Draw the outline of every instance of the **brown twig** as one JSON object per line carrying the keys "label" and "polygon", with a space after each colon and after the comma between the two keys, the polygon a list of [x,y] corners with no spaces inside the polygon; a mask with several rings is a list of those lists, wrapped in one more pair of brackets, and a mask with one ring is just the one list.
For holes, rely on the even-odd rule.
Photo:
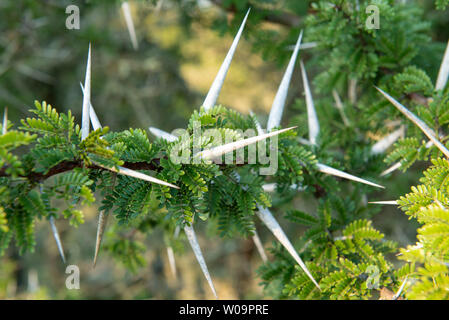
{"label": "brown twig", "polygon": [[[70,160],[66,161],[63,161],[49,169],[47,173],[43,173],[31,171],[23,175],[19,175],[19,177],[28,179],[32,182],[38,183],[43,181],[55,175],[66,172],[72,170],[76,168],[84,168],[102,170],[108,170],[103,167],[93,164],[86,166],[84,164],[81,160]],[[156,158],[149,162],[125,162],[122,166],[129,169],[136,170],[149,170],[158,172],[162,170],[160,163],[160,159]],[[4,167],[0,169],[0,177],[9,177],[10,175],[6,172],[8,167]],[[233,164],[239,167],[246,164]],[[224,164],[219,164],[220,167],[224,166]]]}
{"label": "brown twig", "polygon": [[[69,161],[63,161],[56,165],[51,168],[48,172],[44,173],[36,172],[32,171],[24,175],[18,176],[27,179],[34,182],[40,182],[60,173],[66,172],[74,169],[83,167],[83,161],[77,161],[71,160]],[[127,162],[124,163],[123,167],[134,170],[148,170],[159,171],[161,168],[159,164],[159,159],[154,159],[151,163],[143,162],[139,162],[135,163]],[[9,177],[9,175],[6,171],[8,167],[3,167],[0,171],[0,177]],[[90,165],[86,167],[90,169],[107,170],[103,168],[94,164]]]}

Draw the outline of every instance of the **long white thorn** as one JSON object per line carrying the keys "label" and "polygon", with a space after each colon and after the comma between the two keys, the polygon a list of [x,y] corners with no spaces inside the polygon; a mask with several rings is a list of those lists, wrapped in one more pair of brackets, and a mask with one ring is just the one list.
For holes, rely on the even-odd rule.
{"label": "long white thorn", "polygon": [[401,163],[399,162],[396,163],[384,171],[380,174],[381,177],[386,175],[392,172],[393,172],[401,167]]}
{"label": "long white thorn", "polygon": [[177,239],[179,235],[180,231],[180,227],[178,226],[176,226],[174,233],[174,235],[173,235],[175,239]]}
{"label": "long white thorn", "polygon": [[86,71],[84,87],[82,113],[82,123],[81,132],[82,140],[84,140],[89,134],[90,127],[89,126],[90,118],[89,114],[90,109],[91,91],[91,44],[89,44],[88,58],[87,61]]}
{"label": "long white thorn", "polygon": [[276,131],[253,137],[237,141],[220,146],[212,148],[211,149],[202,151],[197,153],[194,157],[199,157],[203,159],[213,159],[222,156],[222,155],[247,146],[251,144],[256,143],[259,141],[278,135],[286,131],[296,128],[297,127],[292,127],[283,129]]}
{"label": "long white thorn", "polygon": [[123,2],[121,7],[124,15],[125,20],[130,37],[134,50],[138,50],[138,43],[137,39],[134,25],[129,4],[126,0],[125,2]]}
{"label": "long white thorn", "polygon": [[313,97],[310,88],[305,68],[301,59],[300,61],[300,65],[303,83],[304,87],[305,97],[307,109],[308,118],[309,140],[312,145],[316,145],[317,136],[318,136],[320,129],[319,123],[314,105]]}
{"label": "long white thorn", "polygon": [[[95,130],[103,128],[94,109],[93,106],[89,100],[90,112],[89,110],[90,120],[94,131]],[[82,84],[80,83],[81,88],[84,95],[84,88]]]}
{"label": "long white thorn", "polygon": [[218,297],[216,291],[209,273],[207,265],[204,258],[200,247],[194,230],[192,226],[187,226],[187,224],[184,228],[187,238],[199,264],[204,275],[216,299],[218,299]]}
{"label": "long white thorn", "polygon": [[355,176],[342,171],[328,166],[320,163],[318,163],[317,166],[318,170],[323,173],[335,176],[346,179],[369,185],[380,188],[385,188],[385,187]]}
{"label": "long white thorn", "polygon": [[263,134],[263,130],[261,125],[256,116],[251,109],[249,112],[252,117],[253,117],[255,124],[258,134]]}
{"label": "long white thorn", "polygon": [[277,92],[272,105],[269,116],[267,124],[267,131],[269,131],[275,127],[279,126],[281,121],[282,116],[288,92],[289,85],[291,80],[294,68],[299,51],[303,33],[303,31],[301,31],[299,36],[294,50]]}
{"label": "long white thorn", "polygon": [[269,260],[268,259],[261,241],[256,231],[254,231],[254,236],[253,234],[252,239],[257,249],[259,254],[261,257],[263,262],[265,263]]}
{"label": "long white thorn", "polygon": [[[109,215],[102,210],[99,214],[97,228],[94,257],[93,263],[93,267],[95,268],[99,253],[101,245],[101,244]],[[115,185],[117,174],[114,173],[112,179],[112,183],[110,187],[109,187],[111,191]]]}
{"label": "long white thorn", "polygon": [[171,246],[167,246],[167,253],[170,269],[172,274],[176,281],[177,277],[176,263],[173,249]]}
{"label": "long white thorn", "polygon": [[97,230],[95,248],[94,258],[93,265],[95,267],[99,253],[102,240],[107,221],[108,214],[107,216],[104,212],[105,211],[100,211],[98,219]]}
{"label": "long white thorn", "polygon": [[440,90],[444,89],[447,83],[449,76],[449,40],[444,54],[444,55],[439,71],[435,87],[436,90]]}
{"label": "long white thorn", "polygon": [[408,274],[403,281],[400,287],[397,292],[393,297],[392,300],[397,300],[400,296],[408,280]]}
{"label": "long white thorn", "polygon": [[273,234],[277,239],[285,248],[300,266],[309,278],[310,278],[317,288],[321,290],[318,284],[300,257],[282,229],[279,224],[268,209],[258,205],[258,210],[256,213],[261,220]]}
{"label": "long white thorn", "polygon": [[348,119],[344,111],[344,107],[342,102],[339,96],[337,91],[334,89],[332,92],[335,101],[335,105],[339,111],[341,117],[345,126],[349,126],[350,124]]}
{"label": "long white thorn", "polygon": [[265,184],[262,186],[264,191],[266,192],[270,192],[271,193],[275,191],[276,187],[276,183],[268,183],[270,184]]}
{"label": "long white thorn", "polygon": [[[267,183],[269,184],[264,184],[262,187],[265,192],[273,193],[276,189],[276,183]],[[305,189],[302,187],[298,187],[298,185],[296,184],[292,184],[291,186],[290,184],[290,189],[299,191],[303,191]]]}
{"label": "long white thorn", "polygon": [[66,263],[66,261],[63,249],[62,243],[60,238],[59,233],[56,226],[55,221],[53,216],[50,216],[49,221],[52,231],[53,235],[57,245],[58,250],[64,264]]}
{"label": "long white thorn", "polygon": [[352,105],[355,105],[357,100],[357,79],[350,79],[349,81],[348,90],[348,94],[349,100]]}
{"label": "long white thorn", "polygon": [[371,153],[374,154],[379,154],[383,153],[394,143],[402,136],[404,135],[404,130],[405,130],[404,126],[401,126],[400,128],[391,133],[374,144],[371,149]]}
{"label": "long white thorn", "polygon": [[2,127],[2,135],[6,134],[7,133],[8,117],[8,111],[7,107],[5,107],[4,112],[3,122]]}
{"label": "long white thorn", "polygon": [[166,186],[177,189],[180,189],[177,186],[161,180],[153,177],[134,170],[119,166],[118,170],[114,167],[107,167],[96,163],[96,165],[103,168],[111,171],[120,174],[136,178],[149,182],[158,184]]}
{"label": "long white thorn", "polygon": [[[318,46],[318,42],[306,42],[308,43],[303,43],[300,45],[300,49],[303,50],[310,49],[314,48]],[[295,46],[296,45],[292,45],[287,47],[288,50],[294,50]]]}
{"label": "long white thorn", "polygon": [[242,33],[247,19],[250,12],[249,8],[245,16],[237,34],[234,39],[232,44],[218,72],[204,101],[203,106],[206,111],[213,107],[215,105],[224,82],[235,52]]}
{"label": "long white thorn", "polygon": [[162,139],[166,140],[170,142],[176,141],[178,139],[176,136],[169,133],[160,129],[153,127],[149,127],[149,131],[155,136]]}
{"label": "long white thorn", "polygon": [[383,95],[402,113],[410,120],[421,129],[426,136],[435,144],[446,157],[449,157],[449,151],[437,138],[432,130],[418,117],[410,111],[404,106],[388,94],[379,88],[375,88]]}
{"label": "long white thorn", "polygon": [[306,139],[299,137],[297,137],[297,141],[302,144],[305,145],[310,145],[308,146],[312,145],[310,141]]}
{"label": "long white thorn", "polygon": [[397,201],[393,200],[389,201],[381,201],[367,202],[370,204],[388,205],[398,205]]}
{"label": "long white thorn", "polygon": [[[173,249],[171,246],[169,246],[167,247],[167,251],[169,262],[170,268],[175,280],[177,279],[177,275],[176,262]],[[173,235],[174,239],[177,239],[179,235],[180,231],[180,227],[178,226],[176,226],[175,230]]]}

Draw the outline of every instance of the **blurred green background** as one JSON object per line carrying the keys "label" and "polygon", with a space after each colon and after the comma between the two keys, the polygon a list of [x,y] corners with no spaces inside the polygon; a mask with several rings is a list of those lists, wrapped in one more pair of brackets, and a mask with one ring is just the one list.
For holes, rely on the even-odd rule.
{"label": "blurred green background", "polygon": [[[82,103],[82,94],[79,83],[84,81],[88,44],[92,43],[92,102],[102,123],[117,131],[133,127],[147,128],[153,126],[169,131],[184,126],[192,111],[200,106],[244,16],[220,8],[223,1],[166,0],[150,1],[129,1],[139,44],[138,50],[133,49],[119,1],[15,0],[1,0],[0,5],[0,107],[8,107],[10,120],[14,123],[27,116],[34,100],[45,100],[62,112],[71,109],[79,123]],[[170,272],[162,231],[154,230],[141,240],[145,243],[145,265],[132,272],[105,252],[101,252],[96,268],[92,268],[98,207],[82,207],[87,221],[75,230],[65,221],[57,221],[68,262],[79,266],[81,273],[81,290],[67,290],[65,284],[66,274],[48,224],[45,220],[37,224],[36,252],[19,256],[13,245],[0,260],[0,299],[149,299],[190,299],[213,298],[188,243],[176,250],[178,280]],[[300,24],[293,26],[258,18],[256,14],[240,42],[218,102],[247,114],[252,109],[264,124],[290,52],[289,45],[294,44]],[[259,299],[264,297],[256,271],[262,261],[250,239],[221,238],[210,231],[213,227],[200,222],[197,227],[198,236],[217,290],[223,299]],[[413,243],[417,225],[395,208],[383,207],[374,222],[378,228],[401,245]],[[431,1],[420,1],[432,23],[432,35],[435,40],[447,41],[449,31],[445,28],[449,20],[445,12],[436,12]],[[395,174],[388,186],[391,194],[378,196],[394,199],[408,191],[410,186],[417,183],[420,168],[416,166],[407,175]],[[310,1],[256,1],[270,10],[281,9],[295,17],[304,17]],[[68,30],[65,26],[67,15],[64,10],[70,3],[80,7],[81,30]],[[289,95],[289,105],[296,99],[303,99],[299,72],[295,72]],[[273,238],[262,225],[257,228],[265,247],[270,247]],[[312,210],[307,198],[297,197],[293,205],[305,211]],[[282,220],[280,222],[292,239],[302,231]],[[313,55],[313,49],[307,49],[304,56]],[[313,71],[308,76],[313,80]],[[244,7],[248,1],[241,1]]]}

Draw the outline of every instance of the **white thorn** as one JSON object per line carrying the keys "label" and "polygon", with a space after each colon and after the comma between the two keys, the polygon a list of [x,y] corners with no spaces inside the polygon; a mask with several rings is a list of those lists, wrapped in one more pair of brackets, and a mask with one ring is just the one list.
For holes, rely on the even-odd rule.
{"label": "white thorn", "polygon": [[259,254],[261,257],[263,262],[265,263],[269,260],[268,259],[261,241],[256,231],[254,231],[254,236],[253,234],[252,239],[257,249]]}
{"label": "white thorn", "polygon": [[187,224],[184,228],[185,233],[194,253],[203,273],[216,299],[218,299],[218,297],[216,291],[209,273],[207,265],[205,261],[194,230],[192,226],[187,226]]}
{"label": "white thorn", "polygon": [[130,9],[129,3],[126,1],[122,3],[122,9],[127,27],[130,37],[134,50],[138,50],[138,43],[137,39],[134,25]]}
{"label": "white thorn", "polygon": [[402,163],[398,162],[396,163],[384,171],[380,174],[381,177],[386,175],[400,168]]}
{"label": "white thorn", "polygon": [[403,281],[399,289],[395,295],[393,296],[392,300],[397,300],[400,296],[408,280],[408,274]]}
{"label": "white thorn", "polygon": [[334,88],[332,92],[335,102],[335,106],[336,104],[337,109],[342,110],[344,109],[343,104],[340,97],[339,97],[338,93]]}
{"label": "white thorn", "polygon": [[299,137],[297,137],[298,142],[299,142],[304,145],[309,145],[310,147],[311,143],[309,140]]}
{"label": "white thorn", "polygon": [[309,140],[312,145],[316,145],[317,136],[318,136],[320,129],[319,123],[314,105],[313,99],[308,80],[305,68],[301,59],[300,61],[300,65],[303,83],[304,87],[305,97],[307,109],[308,118],[309,136]]}
{"label": "white thorn", "polygon": [[352,105],[355,105],[357,100],[356,90],[357,88],[357,79],[350,79],[349,82],[348,90],[348,94],[349,100]]}
{"label": "white thorn", "polygon": [[[170,246],[166,249],[168,250],[169,260],[171,270],[174,275],[175,279],[177,278],[176,267],[175,260],[173,252],[173,250]],[[180,231],[180,227],[178,226],[176,226],[173,237],[176,239],[178,238]],[[172,258],[169,256],[173,255],[173,257]],[[172,253],[169,252],[170,250]],[[172,260],[174,261],[171,261]]]}
{"label": "white thorn", "polygon": [[369,204],[373,204],[388,205],[398,205],[397,201],[393,200],[391,201],[380,201],[368,202]]}
{"label": "white thorn", "polygon": [[167,246],[167,253],[170,269],[172,273],[174,278],[177,279],[177,276],[176,263],[173,249],[171,246]]}
{"label": "white thorn", "polygon": [[404,126],[401,126],[400,128],[395,131],[391,133],[374,144],[371,149],[371,153],[374,155],[383,153],[392,145],[402,136],[404,135],[404,130],[405,130]]}
{"label": "white thorn", "polygon": [[349,126],[349,121],[344,112],[344,107],[342,102],[339,96],[337,91],[334,89],[332,92],[335,102],[335,104],[342,118],[343,122],[346,125],[344,126]]}
{"label": "white thorn", "polygon": [[292,127],[284,129],[249,138],[233,142],[206,150],[197,153],[193,157],[199,157],[203,159],[213,159],[222,156],[222,155],[247,146],[251,144],[256,143],[259,141],[264,140],[270,137],[278,135],[286,131],[296,128],[297,127]]}
{"label": "white thorn", "polygon": [[93,266],[95,267],[99,253],[102,240],[105,228],[107,221],[107,215],[105,215],[104,211],[100,211],[98,219],[97,230],[95,246],[95,250],[94,257]]}
{"label": "white thorn", "polygon": [[7,107],[5,107],[4,112],[3,122],[2,127],[2,135],[6,134],[7,132],[8,116],[7,111],[8,113]]}
{"label": "white thorn", "polygon": [[56,226],[53,216],[50,216],[49,220],[53,235],[57,245],[58,250],[64,264],[66,263],[65,257],[61,240],[60,239],[59,233]]}
{"label": "white thorn", "polygon": [[445,88],[449,75],[449,40],[444,54],[444,55],[439,71],[435,87],[435,90],[441,90]]}
{"label": "white thorn", "polygon": [[363,179],[360,178],[342,171],[328,166],[320,163],[318,163],[317,166],[318,170],[323,173],[331,175],[350,180],[369,185],[374,186],[380,188],[384,188],[386,187],[371,182],[367,180]]}
{"label": "white thorn", "polygon": [[237,34],[234,39],[232,44],[218,72],[204,101],[203,106],[206,111],[213,107],[215,105],[222,87],[232,60],[239,41],[245,25],[247,18],[250,12],[249,8],[245,16]]}
{"label": "white thorn", "polygon": [[275,127],[279,126],[281,121],[282,116],[286,100],[289,86],[293,72],[295,64],[299,51],[300,44],[302,39],[303,31],[301,31],[296,44],[295,48],[281,82],[273,102],[270,112],[267,124],[267,131],[269,131]]}
{"label": "white thorn", "polygon": [[118,165],[118,170],[114,167],[107,167],[100,164],[96,163],[96,165],[105,169],[124,175],[140,179],[149,182],[156,183],[161,185],[168,186],[172,188],[179,189],[177,186],[161,180],[153,177],[134,170],[119,166]]}
{"label": "white thorn", "polygon": [[268,183],[270,184],[265,184],[262,186],[264,191],[266,192],[270,192],[271,193],[275,191],[276,187],[276,183]]}
{"label": "white thorn", "polygon": [[402,113],[410,120],[421,129],[426,136],[435,144],[446,157],[449,157],[449,151],[436,137],[433,131],[418,117],[410,111],[404,106],[388,94],[379,88],[375,88],[383,95]]}
{"label": "white thorn", "polygon": [[261,125],[256,116],[251,109],[249,112],[252,117],[253,117],[255,124],[258,134],[263,134],[263,130]]}
{"label": "white thorn", "polygon": [[90,115],[89,117],[91,94],[91,44],[89,44],[88,58],[87,61],[86,71],[84,87],[85,88],[83,96],[82,116],[81,139],[84,140],[89,134],[90,127],[89,129]]}
{"label": "white thorn", "polygon": [[101,129],[102,127],[102,126],[91,103],[90,104],[90,118],[92,126],[94,130]]}
{"label": "white thorn", "polygon": [[293,246],[280,226],[276,220],[268,209],[258,205],[258,210],[256,213],[261,220],[273,234],[277,239],[285,248],[300,266],[309,278],[310,278],[317,288],[321,290],[318,284],[315,280],[312,275],[309,271],[307,267],[301,259]]}
{"label": "white thorn", "polygon": [[176,136],[171,134],[167,132],[154,127],[149,127],[149,131],[155,136],[162,139],[166,140],[170,142],[176,141],[178,139]]}
{"label": "white thorn", "polygon": [[[266,192],[270,192],[271,193],[275,191],[276,187],[276,183],[267,183],[269,184],[265,184],[262,186],[264,191]],[[292,184],[290,187],[290,189],[300,191],[302,191],[306,189],[302,187],[298,187],[298,185],[296,184]]]}
{"label": "white thorn", "polygon": [[179,235],[180,231],[180,227],[178,226],[176,226],[174,233],[174,238],[177,239]]}
{"label": "white thorn", "polygon": [[[89,100],[90,112],[89,110],[90,120],[94,131],[102,128],[102,126],[93,107],[93,106]],[[84,95],[84,88],[82,84],[80,83],[81,88]]]}
{"label": "white thorn", "polygon": [[[302,50],[314,48],[318,46],[318,42],[309,42],[305,43],[302,43],[300,46],[300,50]],[[288,45],[288,50],[294,50],[295,46],[293,45],[289,46]]]}

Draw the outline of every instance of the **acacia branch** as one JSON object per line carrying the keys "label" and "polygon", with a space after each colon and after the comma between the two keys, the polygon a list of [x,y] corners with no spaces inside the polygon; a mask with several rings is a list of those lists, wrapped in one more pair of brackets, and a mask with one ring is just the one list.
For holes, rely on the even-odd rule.
{"label": "acacia branch", "polygon": [[[73,169],[78,168],[86,167],[90,169],[108,170],[104,168],[94,164],[87,166],[80,160],[68,160],[61,162],[49,169],[49,171],[45,173],[36,172],[32,171],[23,175],[19,175],[19,177],[28,179],[33,182],[40,182],[58,174],[73,170]],[[150,162],[125,162],[123,167],[134,170],[146,170],[159,171],[162,169],[159,163],[159,159],[154,159]],[[0,177],[7,177],[11,176],[6,172],[7,168],[8,167],[3,167],[0,171]]]}
{"label": "acacia branch", "polygon": [[[70,171],[76,168],[82,168],[84,167],[89,169],[98,170],[109,171],[105,168],[94,164],[87,166],[80,160],[67,160],[59,163],[51,168],[45,173],[31,171],[23,175],[19,175],[19,177],[27,179],[32,182],[38,183],[58,174]],[[158,172],[162,170],[159,158],[155,158],[149,162],[126,162],[121,166],[128,169],[135,170],[147,170],[154,171]],[[8,167],[4,167],[0,169],[0,177],[9,177],[11,175],[6,172]],[[238,167],[245,165],[245,164],[233,164]],[[224,166],[224,164],[219,164],[220,167]]]}

